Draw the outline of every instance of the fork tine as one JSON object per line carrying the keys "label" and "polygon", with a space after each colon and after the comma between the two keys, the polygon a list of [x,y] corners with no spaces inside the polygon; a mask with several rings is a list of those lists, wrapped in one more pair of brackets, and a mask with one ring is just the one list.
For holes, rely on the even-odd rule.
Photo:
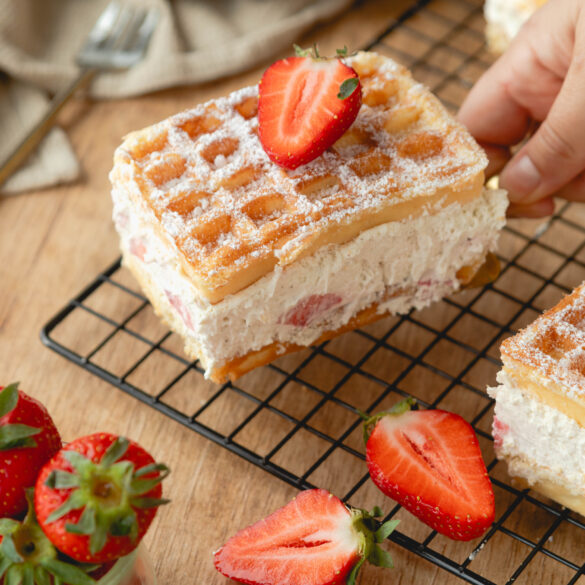
{"label": "fork tine", "polygon": [[113,28],[105,41],[103,42],[102,47],[107,50],[119,49],[126,37],[127,30],[134,16],[134,8],[127,4],[123,4],[117,17]]}
{"label": "fork tine", "polygon": [[135,50],[143,52],[148,44],[151,36],[156,26],[158,17],[158,13],[156,9],[150,9],[147,13],[138,31],[136,41]]}
{"label": "fork tine", "polygon": [[108,69],[128,68],[137,62],[143,55],[155,28],[157,18],[155,8],[148,9],[117,0],[112,0],[101,15],[88,37],[86,42],[77,55],[77,63],[81,66]]}
{"label": "fork tine", "polygon": [[134,48],[139,30],[143,23],[147,15],[147,11],[143,10],[138,10],[133,13],[131,19],[126,28],[123,41],[123,46],[124,50],[133,50]]}
{"label": "fork tine", "polygon": [[156,9],[140,10],[134,13],[132,21],[128,24],[124,33],[122,40],[119,44],[120,50],[111,56],[113,61],[117,67],[128,67],[141,58],[150,40],[151,36],[156,24],[157,16]]}
{"label": "fork tine", "polygon": [[118,0],[112,0],[100,15],[91,30],[87,38],[86,43],[90,43],[96,45],[104,41],[108,36],[118,17],[121,8]]}

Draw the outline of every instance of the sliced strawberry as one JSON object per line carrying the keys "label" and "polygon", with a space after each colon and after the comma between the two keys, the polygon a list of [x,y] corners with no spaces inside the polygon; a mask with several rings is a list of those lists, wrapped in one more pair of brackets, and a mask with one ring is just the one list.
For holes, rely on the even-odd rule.
{"label": "sliced strawberry", "polygon": [[377,529],[372,514],[359,510],[350,510],[336,497],[321,488],[302,492],[291,502],[264,519],[238,532],[214,554],[215,567],[225,576],[250,585],[331,585],[354,582],[358,570],[365,559],[379,566],[393,566],[387,553],[375,544],[385,539],[396,526],[397,521],[390,521]]}
{"label": "sliced strawberry", "polygon": [[260,82],[258,109],[259,137],[265,151],[274,163],[292,170],[316,158],[342,136],[356,118],[361,105],[361,88],[357,73],[338,58],[331,59],[309,56],[295,56],[278,61],[267,69]]}
{"label": "sliced strawberry", "polygon": [[367,419],[365,426],[367,464],[372,480],[382,491],[436,531],[456,540],[470,540],[483,534],[494,520],[495,511],[493,491],[475,434],[471,426],[458,415],[440,410],[410,411],[411,400],[400,403],[390,412]]}
{"label": "sliced strawberry", "polygon": [[284,324],[300,327],[304,327],[308,325],[320,315],[335,306],[342,302],[342,297],[333,293],[327,293],[319,295],[311,295],[302,299],[294,307],[284,314],[281,320]]}

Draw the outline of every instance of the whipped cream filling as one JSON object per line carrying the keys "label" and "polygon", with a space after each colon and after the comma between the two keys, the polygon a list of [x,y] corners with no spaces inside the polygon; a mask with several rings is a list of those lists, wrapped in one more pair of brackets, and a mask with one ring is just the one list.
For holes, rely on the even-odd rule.
{"label": "whipped cream filling", "polygon": [[507,461],[510,475],[525,478],[531,486],[541,479],[563,485],[575,495],[585,495],[585,430],[575,420],[524,393],[514,379],[502,370],[497,374],[498,387],[488,389],[488,394],[496,400],[493,431],[497,457]]}
{"label": "whipped cream filling", "polygon": [[344,325],[357,313],[375,303],[379,303],[379,312],[405,313],[412,308],[420,309],[459,288],[456,272],[460,267],[479,263],[487,251],[495,248],[497,236],[505,221],[506,196],[504,191],[486,191],[478,198],[464,205],[456,203],[435,213],[400,222],[392,222],[366,230],[348,243],[328,246],[285,267],[277,266],[274,270],[243,290],[213,305],[201,297],[181,268],[176,247],[172,239],[154,230],[156,221],[144,203],[139,208],[120,187],[115,186],[112,193],[114,204],[114,221],[121,238],[123,255],[133,254],[140,259],[140,266],[159,290],[164,302],[178,315],[181,326],[178,333],[193,342],[208,373],[229,360],[277,342],[309,346],[325,331],[334,330]]}

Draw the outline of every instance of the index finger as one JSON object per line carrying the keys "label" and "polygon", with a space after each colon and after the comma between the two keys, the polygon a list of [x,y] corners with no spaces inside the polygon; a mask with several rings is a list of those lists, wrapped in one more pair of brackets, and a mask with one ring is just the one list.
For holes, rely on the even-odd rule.
{"label": "index finger", "polygon": [[[508,51],[482,76],[469,93],[459,112],[458,117],[480,143],[507,146],[519,143],[527,134],[534,120],[541,121],[545,119],[559,91],[570,63],[571,47],[565,46],[570,35],[550,35],[550,7],[545,6],[525,26]],[[557,16],[557,10],[552,17],[563,18],[567,16]],[[557,27],[562,28],[565,24],[557,22]]]}

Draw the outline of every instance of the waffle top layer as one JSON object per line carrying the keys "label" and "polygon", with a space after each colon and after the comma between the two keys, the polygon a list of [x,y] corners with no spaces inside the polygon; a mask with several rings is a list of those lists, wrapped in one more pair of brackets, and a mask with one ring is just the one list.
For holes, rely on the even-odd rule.
{"label": "waffle top layer", "polygon": [[544,313],[526,328],[503,342],[501,348],[504,366],[513,367],[511,360],[536,373],[544,385],[553,385],[557,391],[561,391],[573,400],[583,401],[585,397],[585,282],[555,306]]}
{"label": "waffle top layer", "polygon": [[206,300],[214,304],[229,294],[236,293],[274,269],[275,265],[286,265],[326,245],[349,241],[362,231],[379,224],[435,212],[454,201],[466,202],[481,194],[486,157],[468,133],[448,113],[428,90],[414,81],[407,70],[390,59],[371,53],[359,53],[346,61],[358,71],[362,85],[363,103],[355,122],[334,146],[310,163],[290,172],[270,162],[257,137],[257,87],[248,87],[173,116],[143,130],[130,134],[116,152],[112,178],[113,187],[127,190],[137,210],[147,220],[155,223],[163,241],[175,249],[183,269]]}

